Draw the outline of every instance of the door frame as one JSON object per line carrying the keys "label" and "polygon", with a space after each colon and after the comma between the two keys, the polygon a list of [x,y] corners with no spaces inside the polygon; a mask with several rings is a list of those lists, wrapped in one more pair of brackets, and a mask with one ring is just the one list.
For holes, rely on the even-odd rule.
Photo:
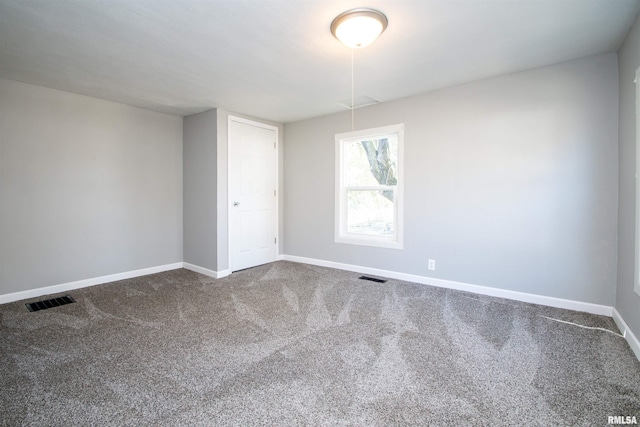
{"label": "door frame", "polygon": [[274,149],[275,171],[275,183],[276,189],[274,220],[276,238],[274,262],[278,259],[280,243],[279,238],[279,220],[280,214],[279,210],[280,202],[280,192],[279,171],[280,167],[279,160],[279,128],[276,126],[260,122],[229,114],[227,122],[227,222],[226,226],[227,230],[227,263],[229,275],[233,273],[232,264],[231,239],[232,239],[231,228],[232,203],[231,196],[231,176],[232,172],[231,137],[230,139],[232,121],[234,122],[261,128],[275,131],[275,145]]}

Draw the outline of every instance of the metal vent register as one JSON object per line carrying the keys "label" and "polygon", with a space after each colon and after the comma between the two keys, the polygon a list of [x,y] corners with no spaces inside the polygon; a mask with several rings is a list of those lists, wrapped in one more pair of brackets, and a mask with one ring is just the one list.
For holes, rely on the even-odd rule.
{"label": "metal vent register", "polygon": [[71,296],[66,296],[30,303],[25,304],[28,310],[31,312],[39,311],[72,303],[75,303],[75,301]]}
{"label": "metal vent register", "polygon": [[366,276],[360,276],[359,279],[364,280],[370,281],[378,283],[385,283],[388,281],[384,279],[383,279]]}

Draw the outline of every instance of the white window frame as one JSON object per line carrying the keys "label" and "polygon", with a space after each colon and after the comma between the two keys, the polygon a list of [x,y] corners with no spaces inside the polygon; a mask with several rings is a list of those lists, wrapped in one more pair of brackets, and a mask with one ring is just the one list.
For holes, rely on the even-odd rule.
{"label": "white window frame", "polygon": [[[335,135],[336,182],[335,195],[335,242],[340,243],[397,249],[403,249],[403,232],[404,176],[404,124],[397,124],[388,126],[345,133]],[[396,177],[397,181],[394,200],[394,236],[375,236],[352,233],[347,233],[347,207],[346,188],[344,184],[344,161],[343,148],[346,142],[358,141],[367,138],[373,138],[397,133],[398,143],[398,153]],[[357,189],[384,189],[382,185],[368,188],[361,187]]]}
{"label": "white window frame", "polygon": [[638,178],[640,170],[640,67],[636,71],[635,85],[636,83],[636,176],[636,184],[635,188],[636,196],[636,207],[635,216],[636,220],[635,235],[635,266],[634,291],[640,296],[640,182]]}

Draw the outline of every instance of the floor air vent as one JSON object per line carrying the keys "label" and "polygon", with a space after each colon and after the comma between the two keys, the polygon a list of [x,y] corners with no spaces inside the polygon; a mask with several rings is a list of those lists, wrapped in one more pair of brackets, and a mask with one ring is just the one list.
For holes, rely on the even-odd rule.
{"label": "floor air vent", "polygon": [[360,276],[359,279],[364,280],[370,281],[378,283],[385,283],[388,281],[384,279],[383,279],[366,276]]}
{"label": "floor air vent", "polygon": [[73,298],[69,296],[64,296],[62,297],[56,298],[30,303],[25,304],[27,308],[30,312],[34,312],[68,304],[76,302]]}

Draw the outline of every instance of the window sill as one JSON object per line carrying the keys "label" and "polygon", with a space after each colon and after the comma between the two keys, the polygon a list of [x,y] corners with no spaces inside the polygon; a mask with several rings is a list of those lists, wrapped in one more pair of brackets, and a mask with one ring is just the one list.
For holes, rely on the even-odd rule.
{"label": "window sill", "polygon": [[362,238],[364,237],[340,236],[335,236],[335,243],[348,244],[364,246],[385,248],[392,249],[403,249],[403,243],[398,241],[394,241],[385,239],[378,239],[374,237]]}

